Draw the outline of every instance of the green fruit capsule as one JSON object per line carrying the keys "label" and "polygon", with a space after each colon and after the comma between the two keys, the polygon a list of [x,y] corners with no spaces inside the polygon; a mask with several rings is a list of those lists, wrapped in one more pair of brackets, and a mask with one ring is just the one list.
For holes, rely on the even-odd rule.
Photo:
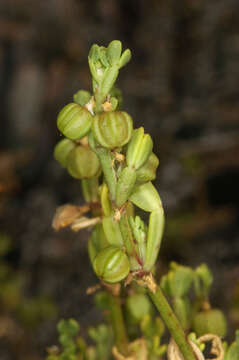
{"label": "green fruit capsule", "polygon": [[142,183],[154,180],[156,177],[156,171],[159,164],[159,160],[157,156],[153,153],[152,152],[148,159],[143,166],[142,166],[136,171],[137,177],[137,183]]}
{"label": "green fruit capsule", "polygon": [[153,144],[153,142],[149,134],[144,134],[144,129],[145,128],[141,127],[140,128],[133,131],[132,137],[127,147],[126,159],[127,165],[136,169],[139,169],[147,160],[152,152]]}
{"label": "green fruit capsule", "polygon": [[144,268],[147,271],[151,271],[157,259],[158,253],[160,248],[164,227],[164,212],[162,206],[159,210],[153,211],[150,215],[149,220],[149,224],[147,237],[146,254]]}
{"label": "green fruit capsule", "polygon": [[93,133],[98,143],[102,146],[106,148],[111,149],[123,146],[130,140],[132,132],[133,127],[133,123],[132,119],[129,114],[125,112],[115,111],[109,112],[104,112],[94,117],[92,128]]}
{"label": "green fruit capsule", "polygon": [[60,131],[68,138],[72,140],[78,140],[85,136],[90,130],[92,123],[93,117],[89,111],[84,107],[75,103],[70,103],[63,108],[60,112],[57,119],[57,126]]}
{"label": "green fruit capsule", "polygon": [[100,163],[97,156],[89,147],[77,146],[70,152],[70,153],[67,159],[67,169],[71,176],[77,179],[88,179],[100,175]]}
{"label": "green fruit capsule", "polygon": [[202,311],[197,314],[196,315],[193,320],[193,328],[197,335],[200,336],[209,333],[217,335],[221,337],[225,337],[227,330],[227,325],[225,317],[222,311],[221,311],[217,309],[212,309],[208,310]]}
{"label": "green fruit capsule", "polygon": [[74,142],[68,139],[64,139],[60,141],[59,141],[55,147],[54,150],[54,157],[61,165],[61,166],[65,168],[67,165],[67,159],[70,153],[75,147],[76,146]]}
{"label": "green fruit capsule", "polygon": [[119,248],[115,246],[109,246],[98,253],[94,261],[93,267],[96,274],[103,280],[110,283],[114,283],[118,282],[122,280],[129,274],[130,268],[129,261],[127,255]]}
{"label": "green fruit capsule", "polygon": [[129,167],[125,167],[121,172],[117,183],[116,190],[116,204],[119,208],[120,207],[126,202],[131,194],[135,184],[136,178],[136,174],[135,170]]}
{"label": "green fruit capsule", "polygon": [[129,199],[133,202],[133,204],[137,206],[143,210],[149,212],[151,212],[155,210],[159,210],[162,208],[162,204],[161,200],[157,191],[151,182],[146,183],[136,187],[135,188],[131,195]]}

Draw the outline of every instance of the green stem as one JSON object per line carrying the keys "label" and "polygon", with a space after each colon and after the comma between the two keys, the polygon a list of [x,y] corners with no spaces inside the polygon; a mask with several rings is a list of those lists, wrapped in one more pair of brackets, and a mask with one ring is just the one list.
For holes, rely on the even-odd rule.
{"label": "green stem", "polygon": [[192,348],[188,342],[185,334],[178,320],[168,302],[162,291],[158,285],[155,292],[148,290],[149,295],[151,298],[154,304],[158,310],[162,318],[169,330],[172,337],[178,346],[185,360],[197,360]]}
{"label": "green stem", "polygon": [[128,339],[125,327],[123,315],[120,301],[120,297],[109,294],[110,306],[111,317],[111,321],[115,338],[115,343],[119,352],[125,355],[127,354],[128,346]]}

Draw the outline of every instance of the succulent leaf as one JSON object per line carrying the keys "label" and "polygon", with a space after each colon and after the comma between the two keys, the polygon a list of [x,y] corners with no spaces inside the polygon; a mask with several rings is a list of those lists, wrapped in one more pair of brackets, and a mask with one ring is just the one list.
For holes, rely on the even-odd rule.
{"label": "succulent leaf", "polygon": [[129,167],[125,167],[121,172],[117,183],[116,190],[116,206],[121,207],[128,199],[133,190],[135,184],[136,178],[136,174],[135,170]]}
{"label": "succulent leaf", "polygon": [[157,191],[151,182],[146,183],[136,187],[135,188],[132,193],[129,199],[137,206],[143,210],[149,212],[151,212],[155,210],[159,210],[162,208],[162,204],[161,200]]}

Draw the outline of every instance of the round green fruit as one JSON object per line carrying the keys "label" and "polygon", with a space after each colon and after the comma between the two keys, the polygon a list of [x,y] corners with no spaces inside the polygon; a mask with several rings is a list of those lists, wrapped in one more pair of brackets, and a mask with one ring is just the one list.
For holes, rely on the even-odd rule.
{"label": "round green fruit", "polygon": [[94,136],[99,144],[103,147],[110,149],[120,147],[128,143],[131,137],[133,128],[133,123],[132,119],[129,114],[125,112],[117,111],[112,111],[110,112],[104,112],[100,114],[95,116],[93,122],[92,129]]}
{"label": "round green fruit", "polygon": [[96,154],[88,147],[80,146],[76,146],[70,153],[67,159],[67,169],[71,176],[77,179],[88,179],[100,175],[100,163]]}
{"label": "round green fruit", "polygon": [[94,261],[93,267],[96,273],[100,278],[106,282],[113,283],[119,282],[125,278],[128,274],[130,270],[130,266],[128,258],[126,254],[119,247],[113,246],[109,246],[98,253]]}
{"label": "round green fruit", "polygon": [[61,166],[65,168],[67,165],[67,159],[70,153],[75,147],[76,146],[74,142],[72,140],[68,139],[65,138],[57,143],[54,149],[54,157],[61,165]]}
{"label": "round green fruit", "polygon": [[227,330],[227,325],[226,320],[224,315],[221,310],[215,309],[209,309],[211,310],[202,311],[196,314],[196,315],[193,320],[193,328],[197,335],[198,336],[200,336],[209,333],[217,335],[221,337],[225,337]]}
{"label": "round green fruit", "polygon": [[60,131],[68,138],[72,140],[78,140],[85,136],[90,130],[93,121],[93,117],[89,111],[84,107],[78,104],[74,103],[70,103],[63,108],[60,112],[57,119],[57,126]]}

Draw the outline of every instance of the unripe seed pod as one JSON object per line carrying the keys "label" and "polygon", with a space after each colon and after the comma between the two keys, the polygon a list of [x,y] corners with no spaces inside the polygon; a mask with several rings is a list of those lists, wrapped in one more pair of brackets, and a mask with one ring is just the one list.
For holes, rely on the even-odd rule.
{"label": "unripe seed pod", "polygon": [[156,261],[160,247],[164,228],[164,212],[162,206],[159,210],[153,211],[150,215],[149,220],[149,224],[147,237],[146,254],[144,268],[147,271],[151,271]]}
{"label": "unripe seed pod", "polygon": [[140,128],[133,131],[132,137],[127,147],[126,159],[127,165],[132,167],[136,169],[139,169],[147,160],[152,151],[153,146],[153,142],[149,134],[144,134],[144,129],[145,128],[141,127]]}
{"label": "unripe seed pod", "polygon": [[100,163],[97,156],[89,147],[77,146],[76,148],[72,150],[67,159],[67,169],[71,176],[77,179],[88,179],[100,175]]}
{"label": "unripe seed pod", "polygon": [[85,136],[90,130],[92,123],[93,117],[89,111],[84,107],[75,103],[70,103],[63,108],[60,112],[57,119],[57,126],[60,131],[68,138],[72,140],[78,140]]}
{"label": "unripe seed pod", "polygon": [[193,328],[197,335],[200,336],[209,333],[217,335],[221,337],[225,337],[227,330],[227,325],[225,317],[223,313],[223,312],[218,309],[212,309],[203,311],[197,313],[193,320]]}
{"label": "unripe seed pod", "polygon": [[61,166],[65,168],[67,165],[67,159],[70,153],[75,147],[76,146],[74,142],[66,138],[58,142],[54,149],[54,157],[61,165]]}
{"label": "unripe seed pod", "polygon": [[145,182],[154,180],[156,177],[156,171],[159,164],[159,160],[157,156],[153,153],[152,152],[148,159],[143,166],[142,166],[136,171],[137,177],[137,183],[143,183]]}
{"label": "unripe seed pod", "polygon": [[109,112],[104,112],[100,114],[95,116],[93,121],[92,130],[97,141],[100,145],[106,148],[111,149],[123,146],[130,140],[132,132],[133,126],[132,118],[126,112],[114,111]]}
{"label": "unripe seed pod", "polygon": [[121,172],[117,183],[116,190],[116,204],[119,208],[120,207],[126,202],[131,194],[135,184],[136,178],[136,174],[135,170],[129,167],[125,167]]}
{"label": "unripe seed pod", "polygon": [[127,255],[119,248],[115,246],[110,246],[99,252],[95,259],[93,267],[97,275],[105,281],[110,283],[114,283],[118,282],[122,280],[129,274],[130,268],[129,261]]}

